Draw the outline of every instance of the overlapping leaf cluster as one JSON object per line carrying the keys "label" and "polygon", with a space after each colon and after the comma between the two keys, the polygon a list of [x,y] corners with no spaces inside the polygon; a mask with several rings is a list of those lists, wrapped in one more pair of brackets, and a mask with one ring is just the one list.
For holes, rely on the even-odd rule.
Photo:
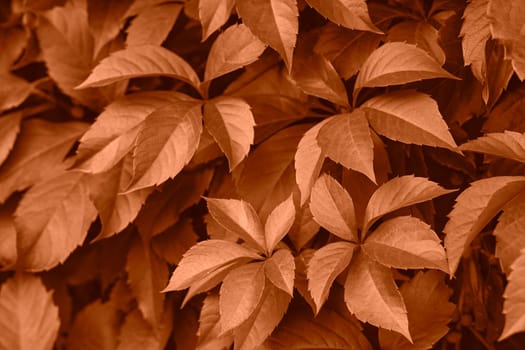
{"label": "overlapping leaf cluster", "polygon": [[525,30],[525,3],[520,0],[56,0],[11,0],[0,3],[0,330],[0,349],[354,349],[505,348],[520,348],[525,330],[525,117]]}

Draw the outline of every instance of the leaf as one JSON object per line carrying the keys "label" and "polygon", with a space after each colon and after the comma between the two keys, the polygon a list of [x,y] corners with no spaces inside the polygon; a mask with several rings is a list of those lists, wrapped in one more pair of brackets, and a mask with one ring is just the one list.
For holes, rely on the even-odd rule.
{"label": "leaf", "polygon": [[184,81],[197,89],[200,85],[200,81],[197,75],[191,66],[183,59],[171,51],[160,46],[147,44],[149,45],[131,46],[125,49],[114,52],[108,57],[104,59],[94,68],[88,78],[75,88],[79,89],[103,86],[127,79],[140,77],[161,76],[166,76]]}
{"label": "leaf", "polygon": [[157,110],[150,114],[143,123],[137,137],[136,144],[133,154],[133,179],[127,191],[130,191],[156,185],[176,176],[191,159],[197,148],[202,130],[202,121],[201,106],[190,102],[182,102],[182,101]]}
{"label": "leaf", "polygon": [[296,38],[298,31],[298,12],[297,5],[295,0],[238,0],[236,3],[237,11],[243,21],[254,34],[262,41],[277,51],[284,60],[287,67],[291,71],[293,52],[296,42]]}
{"label": "leaf", "polygon": [[234,332],[234,338],[235,350],[245,350],[254,349],[263,343],[277,326],[286,312],[291,299],[289,295],[272,284],[266,284],[262,299],[257,308],[250,318],[238,328]]}
{"label": "leaf", "polygon": [[0,71],[5,72],[10,71],[13,63],[19,58],[27,44],[28,38],[28,34],[25,29],[18,26],[7,26],[0,30],[0,40],[3,44],[2,56],[0,56]]}
{"label": "leaf", "polygon": [[223,97],[212,100],[204,105],[204,122],[207,129],[226,155],[229,161],[230,171],[234,169],[247,155],[254,140],[254,128],[255,122],[250,107],[244,100],[233,97]]}
{"label": "leaf", "polygon": [[226,23],[230,16],[235,4],[234,0],[219,1],[211,0],[199,0],[198,7],[199,17],[202,27],[202,41],[204,41],[219,28]]}
{"label": "leaf", "polygon": [[219,240],[211,239],[198,243],[187,251],[184,255],[178,266],[173,273],[167,286],[164,291],[184,290],[211,272],[220,267],[235,261],[248,261],[261,259],[261,257],[250,249],[246,248],[235,243]]}
{"label": "leaf", "polygon": [[378,33],[383,33],[373,23],[370,18],[367,7],[366,0],[335,0],[331,2],[320,0],[307,0],[308,5],[314,8],[322,15],[338,25],[341,25],[350,29],[353,29]]}
{"label": "leaf", "polygon": [[365,113],[360,110],[354,110],[354,112],[335,115],[320,129],[317,140],[324,153],[331,159],[349,169],[355,170],[364,174],[374,182],[376,181],[373,166],[373,143]]}
{"label": "leaf", "polygon": [[388,220],[379,225],[375,231],[368,237],[362,246],[363,251],[372,259],[381,264],[390,267],[405,269],[420,269],[425,268],[440,269],[448,274],[448,265],[445,251],[441,244],[438,236],[426,223],[414,217],[406,216],[400,216]]}
{"label": "leaf", "polygon": [[219,296],[215,294],[209,294],[205,298],[201,309],[199,319],[198,339],[197,350],[212,350],[229,348],[233,342],[233,334],[228,333],[221,335],[219,304]]}
{"label": "leaf", "polygon": [[308,283],[308,287],[316,306],[316,313],[318,314],[328,297],[332,285],[337,276],[343,272],[349,264],[352,258],[356,245],[349,242],[336,242],[327,244],[316,251],[308,263],[307,273]]}
{"label": "leaf", "polygon": [[264,229],[265,245],[268,252],[272,252],[278,243],[284,238],[291,228],[295,220],[296,211],[293,199],[293,193],[286,200],[277,205],[269,215],[265,223]]}
{"label": "leaf", "polygon": [[0,271],[14,269],[17,261],[17,245],[16,247],[17,235],[13,215],[16,209],[18,202],[17,200],[12,199],[0,207]]}
{"label": "leaf", "polygon": [[[127,314],[120,331],[119,342],[117,350],[134,349],[140,349],[163,350],[169,337],[158,336],[157,333],[152,327],[144,318],[138,309],[135,309]],[[165,329],[170,329],[168,321],[167,324],[160,329],[166,333]],[[167,338],[165,339],[158,339],[160,338]]]}
{"label": "leaf", "polygon": [[20,124],[22,120],[22,113],[15,112],[5,115],[0,118],[0,165],[4,162],[13,148],[17,137],[20,131]]}
{"label": "leaf", "polygon": [[77,246],[82,244],[87,234],[88,229],[96,217],[96,210],[89,198],[89,191],[86,184],[84,174],[77,172],[67,172],[38,183],[25,194],[15,212],[15,225],[18,233],[17,242],[19,259],[18,264],[28,271],[40,271],[50,269],[65,260]]}
{"label": "leaf", "polygon": [[293,293],[295,273],[295,263],[294,258],[290,250],[286,249],[280,249],[273,254],[270,258],[266,259],[264,263],[265,275],[271,282],[275,286],[288,293],[293,298]]}
{"label": "leaf", "polygon": [[408,91],[404,90],[381,95],[373,98],[364,103],[362,107],[365,111],[366,115],[371,126],[376,132],[394,140],[412,144],[425,145],[437,147],[442,147],[454,150],[457,146],[451,134],[447,125],[439,111],[437,103],[428,95],[414,91]]}
{"label": "leaf", "polygon": [[[157,4],[142,11],[132,21],[127,30],[126,45],[128,46],[137,46],[149,44],[156,45],[161,45],[167,37],[175,23],[182,9],[181,3],[169,2]],[[153,22],[155,25],[151,25]]]}
{"label": "leaf", "polygon": [[401,286],[400,291],[405,302],[408,313],[409,326],[412,337],[413,343],[411,343],[405,338],[396,333],[382,329],[379,330],[379,340],[381,345],[381,349],[390,350],[408,350],[429,349],[440,339],[448,333],[449,329],[447,325],[451,320],[456,306],[448,301],[452,291],[446,284],[443,279],[443,274],[436,271],[429,271],[427,272],[418,272],[414,278]]}
{"label": "leaf", "polygon": [[470,0],[463,14],[463,24],[461,28],[462,46],[464,61],[465,65],[471,65],[472,72],[476,79],[482,83],[486,81],[486,62],[485,49],[487,41],[491,37],[489,19],[487,13],[489,0]]}
{"label": "leaf", "polygon": [[445,70],[428,54],[423,50],[414,45],[405,43],[395,42],[391,42],[383,45],[370,54],[364,63],[357,77],[354,88],[353,97],[355,102],[360,90],[364,87],[377,87],[403,84],[418,81],[425,79],[440,78],[458,79]]}
{"label": "leaf", "polygon": [[[216,78],[246,66],[256,61],[266,48],[266,45],[257,38],[248,27],[241,23],[233,25],[229,27],[217,37],[210,50],[206,64],[204,79],[206,81],[210,81]],[[217,2],[217,4],[225,4],[230,0],[222,2]]]}
{"label": "leaf", "polygon": [[501,133],[488,133],[483,136],[465,143],[460,146],[461,150],[480,152],[514,160],[520,162],[525,163],[525,134],[507,130]]}
{"label": "leaf", "polygon": [[60,323],[58,307],[54,304],[52,292],[48,292],[39,277],[17,271],[15,275],[2,284],[0,291],[0,327],[2,331],[2,337],[0,337],[0,348],[18,350],[52,350],[58,334]]}
{"label": "leaf", "polygon": [[263,226],[256,212],[249,203],[241,200],[231,199],[222,199],[206,198],[208,209],[213,218],[224,228],[236,234],[254,248],[258,249],[262,252],[266,251],[266,246]]}
{"label": "leaf", "polygon": [[508,278],[508,284],[503,295],[505,299],[503,307],[503,312],[505,315],[505,326],[498,340],[501,341],[509,337],[514,334],[525,331],[524,300],[523,290],[525,282],[524,278],[525,274],[525,249],[521,251],[520,256],[515,260],[511,267],[511,272]]}
{"label": "leaf", "polygon": [[161,258],[170,264],[174,265],[178,265],[184,253],[198,242],[198,237],[192,225],[192,221],[188,218],[184,218],[179,220],[176,224],[165,232],[153,237],[151,242],[153,251]]}
{"label": "leaf", "polygon": [[394,281],[390,269],[375,262],[362,253],[358,253],[352,260],[346,279],[344,299],[349,310],[360,320],[381,328],[398,332],[412,342],[408,321],[406,307],[402,297]]}
{"label": "leaf", "polygon": [[238,327],[251,316],[256,309],[263,295],[265,284],[264,264],[260,262],[258,263],[253,263],[241,266],[234,269],[225,277],[220,289],[220,297],[219,301],[220,313],[220,319],[222,334]]}
{"label": "leaf", "polygon": [[412,175],[397,177],[390,180],[379,187],[372,195],[368,203],[365,213],[364,225],[363,232],[366,233],[367,231],[378,218],[388,213],[404,207],[410,206],[418,203],[430,200],[434,198],[455,191],[445,189],[426,178],[420,177],[416,177]]}
{"label": "leaf", "polygon": [[456,198],[456,202],[453,209],[448,215],[449,219],[443,230],[446,234],[444,243],[446,248],[450,274],[453,275],[457,268],[462,255],[475,237],[492,219],[505,205],[525,189],[525,177],[519,176],[499,176],[471,182],[470,187],[465,190]]}
{"label": "leaf", "polygon": [[0,73],[0,111],[2,111],[17,107],[25,101],[29,96],[33,90],[33,86],[27,81],[15,75],[8,73]]}
{"label": "leaf", "polygon": [[324,174],[318,179],[313,187],[310,202],[310,207],[314,220],[320,225],[335,235],[345,240],[354,241],[358,241],[358,234],[353,201],[348,193],[335,179],[328,175]]}

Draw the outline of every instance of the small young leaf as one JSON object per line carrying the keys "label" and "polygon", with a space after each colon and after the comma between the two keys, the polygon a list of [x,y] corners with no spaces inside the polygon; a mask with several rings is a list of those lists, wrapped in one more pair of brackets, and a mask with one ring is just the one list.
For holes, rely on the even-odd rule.
{"label": "small young leaf", "polygon": [[14,276],[3,283],[0,289],[0,328],[2,332],[0,339],[0,348],[18,350],[53,350],[60,326],[59,310],[53,301],[52,292],[48,292],[39,277],[21,272],[17,272]]}
{"label": "small young leaf", "polygon": [[503,295],[505,299],[503,307],[503,312],[505,315],[505,326],[498,340],[500,341],[507,338],[513,334],[525,331],[525,307],[523,290],[525,285],[525,249],[522,249],[520,254],[511,267],[511,272],[508,278],[508,284]]}
{"label": "small young leaf", "polygon": [[293,199],[293,193],[286,200],[277,205],[273,211],[269,215],[265,223],[264,232],[265,230],[265,236],[266,248],[268,252],[272,252],[276,245],[281,241],[291,228],[295,220],[296,211]]}
{"label": "small young leaf", "polygon": [[206,198],[208,209],[213,218],[224,228],[236,234],[254,248],[258,249],[262,252],[266,251],[266,246],[264,232],[264,228],[257,214],[250,203],[241,200],[231,199],[224,199]]}
{"label": "small young leaf", "polygon": [[241,261],[248,262],[248,261],[261,259],[261,257],[252,250],[231,242],[213,239],[200,242],[188,250],[184,255],[178,266],[173,273],[167,286],[164,291],[184,290],[196,282],[205,277],[211,272],[227,264],[237,261]]}
{"label": "small young leaf", "polygon": [[448,214],[449,220],[443,230],[446,234],[444,241],[449,265],[449,272],[452,276],[457,268],[462,255],[471,242],[475,237],[506,204],[525,189],[525,177],[519,176],[500,176],[479,180],[471,183],[470,187],[463,191],[457,198],[453,210]]}
{"label": "small young leaf", "polygon": [[517,132],[505,130],[503,133],[488,133],[483,136],[465,143],[460,146],[460,150],[480,152],[518,161],[519,162],[525,163],[525,134]]}
{"label": "small young leaf", "polygon": [[0,118],[0,165],[5,161],[12,149],[15,143],[17,137],[20,131],[20,126],[22,118],[22,114],[17,112],[5,115]]}
{"label": "small young leaf", "polygon": [[464,11],[463,17],[464,21],[461,30],[463,56],[465,65],[471,65],[472,72],[476,79],[482,83],[486,82],[486,60],[485,49],[487,41],[491,37],[490,28],[490,23],[487,14],[489,0],[470,0]]}
{"label": "small young leaf", "polygon": [[295,260],[289,249],[280,249],[274,253],[271,257],[265,260],[264,265],[266,276],[270,281],[275,286],[286,292],[293,297],[293,293],[295,273]]}
{"label": "small young leaf", "polygon": [[254,128],[255,122],[249,105],[243,99],[232,97],[223,97],[212,100],[204,105],[204,122],[208,131],[219,145],[228,158],[231,171],[246,157],[254,140]]}
{"label": "small young leaf", "polygon": [[350,29],[353,29],[378,33],[382,33],[372,22],[369,15],[367,5],[365,0],[334,0],[330,1],[320,0],[307,0],[307,3],[318,11],[322,15],[338,25],[341,25]]}
{"label": "small young leaf", "polygon": [[212,34],[223,25],[224,25],[229,18],[235,4],[234,0],[217,1],[213,0],[199,0],[198,5],[199,18],[202,26],[202,41],[204,41]]}
{"label": "small young leaf", "polygon": [[375,176],[373,166],[373,143],[365,113],[361,110],[355,110],[351,113],[340,114],[332,117],[320,130],[317,140],[323,151],[327,156],[336,162],[341,164],[345,167],[362,173],[375,182]]}
{"label": "small young leaf", "polygon": [[345,289],[344,299],[349,310],[360,320],[384,329],[396,331],[412,342],[408,321],[406,307],[402,297],[395,283],[390,269],[370,259],[363,253],[359,253],[352,259],[344,287]]}
{"label": "small young leaf", "polygon": [[310,209],[314,219],[317,223],[335,235],[345,240],[352,241],[358,241],[357,227],[353,202],[349,194],[335,179],[328,175],[322,175],[316,182],[312,189],[310,204]]}
{"label": "small young leaf", "polygon": [[236,5],[238,13],[244,22],[257,37],[263,42],[267,44],[277,51],[284,60],[289,70],[291,71],[293,52],[299,27],[298,22],[298,12],[296,0],[237,0]]}
{"label": "small young leaf", "polygon": [[316,313],[318,313],[328,297],[332,285],[337,276],[343,272],[351,261],[356,245],[349,242],[337,242],[327,244],[316,251],[308,263],[307,273],[308,283],[308,287],[316,306]]}
{"label": "small young leaf", "polygon": [[183,7],[180,3],[172,2],[167,2],[165,3],[160,3],[152,7],[146,9],[138,14],[136,18],[132,21],[127,30],[126,45],[129,46],[137,46],[149,44],[156,45],[161,45],[168,36],[180,13]]}
{"label": "small young leaf", "polygon": [[223,75],[241,68],[256,61],[266,48],[266,45],[257,38],[248,27],[241,23],[237,25],[232,25],[217,37],[209,52],[205,72],[205,81],[209,81]]}
{"label": "small young leaf", "polygon": [[382,185],[375,191],[370,199],[365,212],[364,227],[363,232],[365,233],[376,220],[383,215],[401,208],[430,200],[434,198],[455,191],[442,188],[438,184],[431,181],[426,178],[418,177],[411,175],[407,175],[392,179]]}
{"label": "small young leaf", "polygon": [[379,225],[375,231],[368,237],[362,247],[363,250],[369,257],[383,265],[390,267],[405,269],[419,269],[426,268],[439,269],[448,273],[448,265],[445,251],[436,233],[424,222],[416,218],[408,216],[400,216],[388,220]]}
{"label": "small young leaf", "polygon": [[140,77],[159,76],[166,76],[179,79],[189,84],[198,89],[200,81],[197,75],[191,66],[183,59],[171,51],[160,46],[147,44],[149,45],[132,46],[122,50],[113,53],[108,57],[102,60],[93,70],[89,77],[76,88],[79,89],[93,87],[104,86],[116,82],[128,79]]}
{"label": "small young leaf", "polygon": [[263,295],[266,277],[264,271],[264,263],[258,262],[241,266],[234,269],[225,277],[220,289],[220,298],[219,302],[220,310],[221,333],[225,333],[238,327],[251,316],[256,309]]}

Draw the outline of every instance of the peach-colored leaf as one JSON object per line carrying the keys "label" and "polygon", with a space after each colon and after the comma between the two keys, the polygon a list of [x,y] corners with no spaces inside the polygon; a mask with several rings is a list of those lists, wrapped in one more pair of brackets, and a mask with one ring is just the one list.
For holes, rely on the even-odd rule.
{"label": "peach-colored leaf", "polygon": [[295,260],[290,250],[286,249],[280,249],[274,253],[271,257],[265,260],[264,265],[266,276],[270,281],[275,286],[286,292],[293,297],[293,293],[295,273]]}
{"label": "peach-colored leaf", "polygon": [[33,90],[33,86],[29,82],[24,79],[12,74],[8,73],[0,73],[0,111],[2,111],[17,107],[25,101],[29,96]]}
{"label": "peach-colored leaf", "polygon": [[233,342],[233,336],[231,333],[221,334],[219,303],[219,296],[215,294],[208,294],[204,300],[200,313],[199,320],[198,339],[197,350],[212,350],[229,348]]}
{"label": "peach-colored leaf", "polygon": [[439,64],[443,65],[446,59],[445,54],[439,43],[439,33],[437,29],[427,21],[416,21],[408,20],[399,23],[390,28],[388,32],[388,41],[397,42],[406,42],[410,44],[414,44],[418,47],[424,50],[432,56]]}
{"label": "peach-colored leaf", "polygon": [[514,334],[525,331],[525,296],[523,292],[525,281],[525,249],[523,249],[518,257],[511,266],[511,272],[508,278],[508,284],[503,295],[505,299],[503,307],[503,312],[505,315],[505,325],[501,335],[500,336],[499,341],[505,339]]}
{"label": "peach-colored leaf", "polygon": [[472,151],[489,154],[514,160],[520,162],[525,163],[525,134],[513,131],[506,130],[501,133],[488,133],[483,136],[465,143],[460,146],[460,150]]}
{"label": "peach-colored leaf", "polygon": [[[138,46],[147,44],[160,45],[164,42],[176,21],[183,7],[180,3],[172,2],[167,2],[158,4],[139,13],[136,18],[132,21],[127,30],[126,45],[129,46]],[[153,23],[156,25],[151,25]]]}
{"label": "peach-colored leaf", "polygon": [[266,248],[268,252],[272,252],[276,245],[281,241],[291,228],[295,220],[296,210],[293,199],[293,193],[288,198],[275,207],[273,211],[269,214],[264,227]]}
{"label": "peach-colored leaf", "polygon": [[489,0],[470,0],[463,14],[463,24],[461,28],[462,46],[463,54],[465,65],[471,65],[472,72],[476,79],[482,83],[486,82],[486,60],[485,49],[487,41],[491,37],[489,19],[487,15]]}
{"label": "peach-colored leaf", "polygon": [[202,26],[202,41],[204,41],[212,34],[223,25],[224,25],[229,18],[235,4],[234,0],[217,1],[215,0],[199,0],[198,5],[199,19]]}
{"label": "peach-colored leaf", "polygon": [[382,33],[373,23],[369,15],[366,0],[334,0],[330,1],[320,0],[307,0],[306,2],[315,9],[322,15],[338,25],[341,25],[350,29],[353,29],[378,33]]}

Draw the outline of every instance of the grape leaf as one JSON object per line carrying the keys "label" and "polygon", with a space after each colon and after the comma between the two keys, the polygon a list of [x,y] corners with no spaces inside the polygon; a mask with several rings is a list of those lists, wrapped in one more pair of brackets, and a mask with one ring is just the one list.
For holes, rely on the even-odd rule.
{"label": "grape leaf", "polygon": [[446,334],[449,330],[448,324],[451,320],[455,308],[454,304],[450,303],[448,300],[451,294],[451,289],[444,283],[443,274],[436,271],[429,271],[427,272],[418,272],[414,278],[401,286],[400,291],[403,297],[408,313],[409,326],[412,337],[413,343],[411,343],[405,338],[394,332],[382,329],[379,330],[379,340],[381,345],[381,349],[388,350],[411,350],[428,349]]}
{"label": "grape leaf", "polygon": [[[126,46],[137,46],[149,44],[157,45],[161,45],[167,37],[169,33],[176,21],[182,9],[182,5],[180,3],[172,2],[168,2],[164,3],[161,3],[141,11],[131,23],[127,29]],[[151,25],[153,22],[155,25]]]}
{"label": "grape leaf", "polygon": [[460,146],[461,150],[480,152],[514,160],[525,163],[525,134],[507,130],[501,133],[488,133],[483,136],[465,143]]}
{"label": "grape leaf", "polygon": [[295,220],[296,211],[293,199],[293,193],[286,200],[277,205],[269,215],[265,223],[264,229],[265,245],[268,252],[272,252],[275,247],[290,230]]}
{"label": "grape leaf", "polygon": [[266,251],[265,234],[263,225],[256,212],[253,208],[250,203],[241,200],[231,199],[224,199],[206,198],[208,209],[213,218],[224,228],[236,234],[254,248],[262,252]]}
{"label": "grape leaf", "polygon": [[206,64],[204,80],[209,81],[216,78],[236,70],[252,63],[256,61],[266,48],[266,45],[257,38],[248,27],[243,24],[238,24],[229,27],[217,37],[210,50]]}
{"label": "grape leaf", "polygon": [[18,233],[17,240],[19,264],[29,271],[38,271],[47,270],[64,261],[78,245],[82,244],[87,234],[88,229],[96,217],[96,210],[89,198],[89,191],[85,179],[85,174],[78,172],[67,172],[38,183],[25,194],[15,212],[15,224]]}
{"label": "grape leaf", "polygon": [[388,220],[379,225],[375,231],[368,237],[362,246],[363,251],[371,258],[384,266],[406,269],[426,268],[439,269],[448,273],[448,265],[445,251],[441,244],[438,236],[426,223],[414,217],[406,216],[400,216]]}
{"label": "grape leaf", "polygon": [[184,255],[178,266],[173,273],[167,286],[164,291],[182,290],[187,288],[214,270],[222,266],[235,261],[246,261],[261,259],[261,257],[252,250],[231,242],[220,240],[213,239],[200,242],[188,250]]}
{"label": "grape leaf", "polygon": [[308,263],[307,273],[308,283],[308,288],[315,303],[315,311],[318,313],[328,297],[332,285],[337,276],[343,272],[349,264],[352,258],[356,245],[349,242],[335,242],[326,245],[315,251],[312,257]]}
{"label": "grape leaf", "polygon": [[0,340],[0,348],[14,350],[49,350],[53,349],[60,325],[59,310],[53,301],[52,292],[48,292],[39,277],[17,271],[15,275],[2,284],[0,291],[0,326],[2,333]]}
{"label": "grape leaf", "polygon": [[273,254],[270,258],[266,259],[264,263],[265,275],[271,282],[275,286],[286,292],[293,297],[293,293],[295,273],[295,262],[290,250],[286,249],[280,249]]}
{"label": "grape leaf", "polygon": [[176,176],[191,159],[197,148],[202,130],[202,119],[201,106],[194,103],[182,101],[157,110],[148,115],[141,127],[137,137],[136,144],[133,154],[133,179],[127,191],[130,191],[156,185]]}
{"label": "grape leaf", "polygon": [[365,113],[360,110],[355,110],[351,113],[337,114],[320,129],[317,140],[324,153],[331,159],[349,169],[355,170],[364,174],[374,182],[376,181],[373,166],[373,143]]}
{"label": "grape leaf", "polygon": [[244,265],[236,268],[229,272],[227,276],[225,277],[220,289],[220,295],[219,304],[220,314],[221,332],[225,333],[238,327],[251,316],[256,309],[263,295],[266,277],[264,271],[264,263],[260,262]]}
{"label": "grape leaf", "polygon": [[410,175],[397,177],[390,180],[379,187],[372,195],[366,207],[363,232],[365,233],[376,220],[383,215],[401,208],[430,200],[434,198],[455,191],[442,188],[438,184],[431,181],[426,178],[418,177]]}
{"label": "grape leaf", "polygon": [[465,65],[471,65],[472,72],[476,79],[482,83],[486,81],[486,62],[485,49],[487,41],[490,37],[490,23],[487,14],[489,0],[470,0],[463,14],[463,24],[461,28],[462,46],[463,54]]}
{"label": "grape leaf", "polygon": [[5,161],[12,149],[15,143],[17,137],[20,131],[20,125],[22,118],[22,114],[15,112],[3,116],[0,119],[0,141],[1,139],[0,148],[0,165]]}
{"label": "grape leaf", "polygon": [[398,85],[425,79],[442,78],[458,79],[446,71],[428,54],[423,50],[412,44],[396,42],[391,42],[383,45],[370,54],[364,63],[356,79],[353,95],[354,101],[356,100],[360,90],[364,87],[377,87],[394,85]]}
{"label": "grape leaf", "polygon": [[338,25],[341,25],[350,29],[353,29],[378,33],[383,33],[373,23],[369,15],[367,5],[365,0],[335,0],[331,1],[317,0],[307,0],[306,2],[312,7],[316,9],[319,13],[333,22]]}
{"label": "grape leaf", "polygon": [[508,278],[508,284],[504,293],[505,302],[504,300],[503,312],[505,315],[505,325],[501,335],[499,341],[503,340],[516,333],[525,331],[524,302],[523,286],[525,282],[524,278],[525,274],[525,249],[523,249],[518,257],[511,266],[511,272]]}
{"label": "grape leaf", "polygon": [[229,18],[235,4],[234,0],[217,1],[213,0],[199,0],[198,7],[199,17],[202,27],[202,41],[204,41],[212,34],[223,25],[224,25]]}
{"label": "grape leaf", "polygon": [[525,177],[519,176],[499,176],[475,181],[456,198],[456,203],[451,211],[448,215],[449,219],[443,230],[446,234],[445,239],[445,248],[446,248],[450,274],[453,275],[465,250],[470,244],[475,237],[503,207],[507,203],[525,189]]}
{"label": "grape leaf", "polygon": [[360,320],[384,329],[396,331],[412,342],[411,335],[409,329],[406,306],[400,293],[395,283],[390,269],[375,262],[369,258],[363,253],[358,253],[352,260],[346,277],[344,299],[349,310]]}
{"label": "grape leaf", "polygon": [[176,54],[171,51],[160,46],[147,44],[149,45],[131,46],[125,49],[114,52],[108,57],[104,59],[96,66],[88,77],[76,89],[104,86],[116,82],[132,78],[155,76],[166,76],[179,79],[189,84],[198,89],[200,81],[197,75],[193,69],[186,61]]}
{"label": "grape leaf", "polygon": [[437,102],[428,95],[414,91],[408,91],[404,90],[380,95],[373,98],[365,102],[362,107],[365,111],[369,122],[371,126],[376,132],[396,141],[421,145],[427,145],[437,147],[442,147],[454,150],[457,146],[453,138],[448,129],[447,125],[439,111]]}
{"label": "grape leaf", "polygon": [[315,221],[320,225],[335,235],[345,240],[354,241],[358,241],[358,234],[353,201],[348,193],[335,179],[328,175],[322,175],[313,186],[310,203],[310,210]]}
{"label": "grape leaf", "polygon": [[298,32],[298,12],[296,0],[237,0],[236,5],[237,11],[243,21],[259,39],[277,51],[284,60],[289,70],[291,70],[293,53],[296,41],[296,37]]}
{"label": "grape leaf", "polygon": [[208,294],[204,300],[200,313],[199,320],[198,339],[197,350],[212,350],[229,348],[233,342],[233,335],[229,333],[221,335],[219,303],[219,296],[215,294]]}
{"label": "grape leaf", "polygon": [[244,100],[234,97],[223,97],[212,100],[204,105],[204,122],[208,131],[219,145],[228,158],[231,172],[247,155],[254,140],[254,128],[255,122],[250,107]]}
{"label": "grape leaf", "polygon": [[0,271],[11,269],[15,267],[17,260],[17,246],[16,248],[17,235],[13,215],[16,209],[18,202],[12,199],[0,206]]}
{"label": "grape leaf", "polygon": [[0,111],[2,111],[17,107],[25,101],[29,96],[33,90],[33,86],[27,81],[15,75],[8,73],[0,73]]}

